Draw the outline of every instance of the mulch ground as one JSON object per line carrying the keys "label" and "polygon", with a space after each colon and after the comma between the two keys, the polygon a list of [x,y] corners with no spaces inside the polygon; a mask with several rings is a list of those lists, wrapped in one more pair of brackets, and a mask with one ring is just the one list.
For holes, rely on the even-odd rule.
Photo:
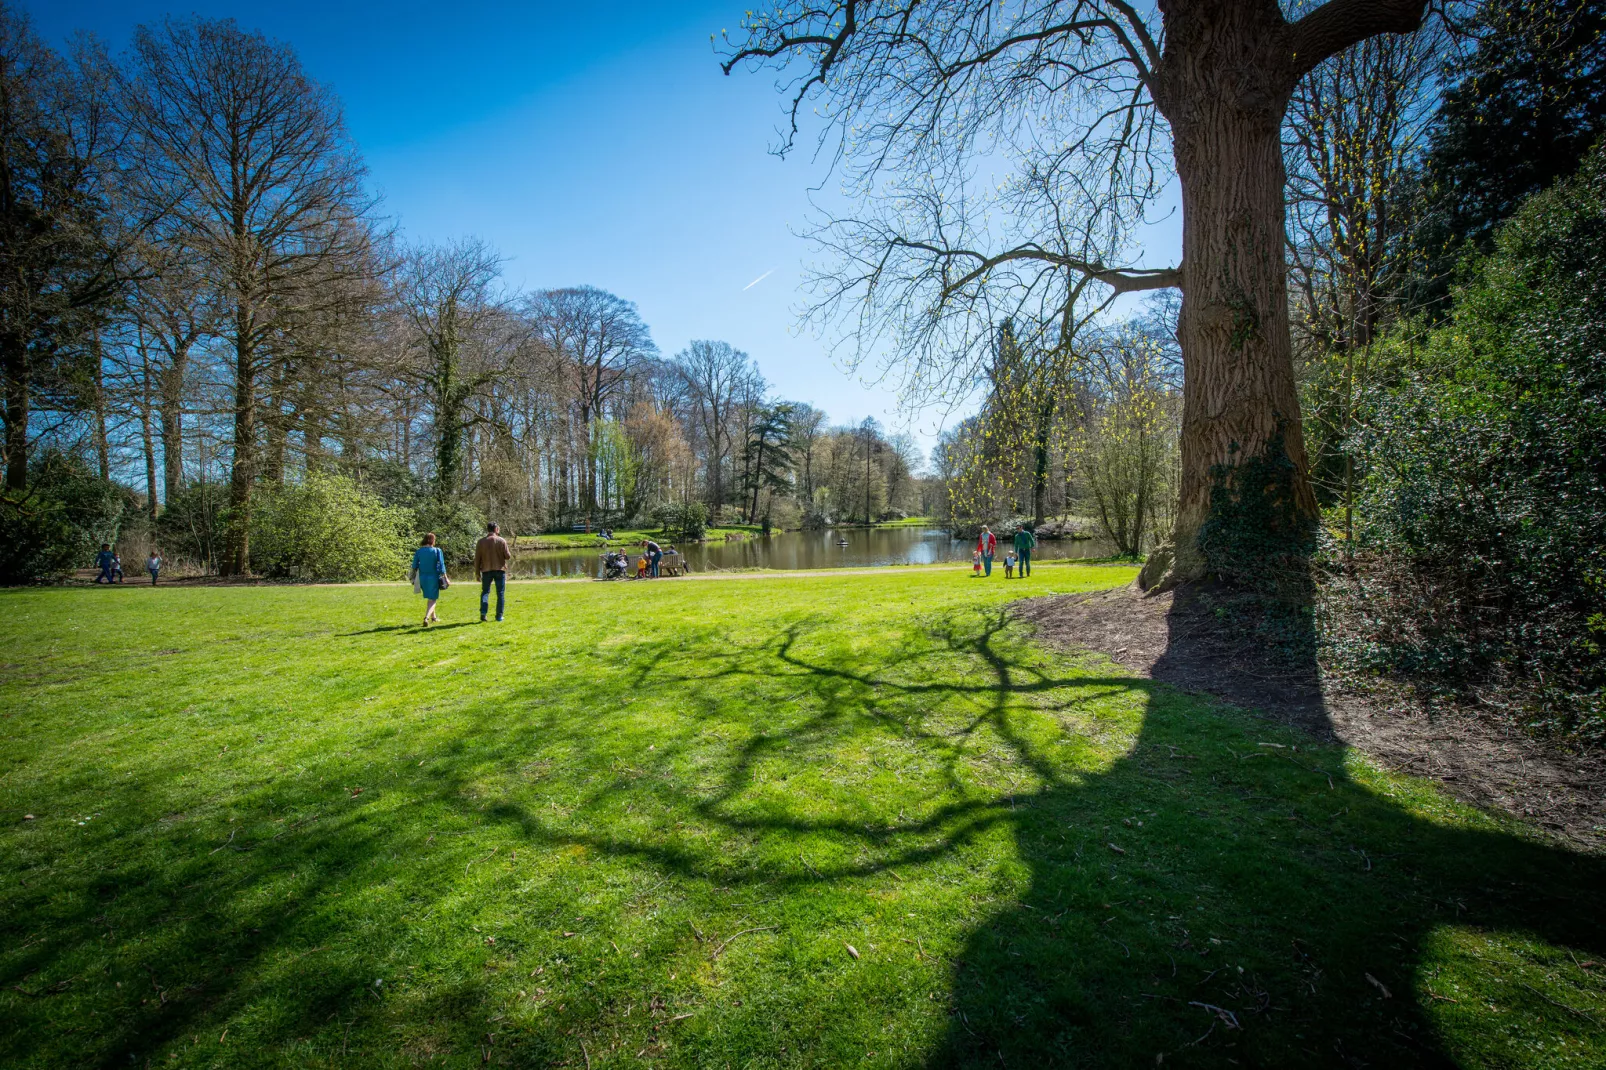
{"label": "mulch ground", "polygon": [[1098,593],[1029,599],[1012,606],[1018,617],[1034,625],[1039,640],[1054,648],[1098,651],[1136,674],[1237,705],[1266,718],[1297,726],[1318,737],[1355,747],[1388,768],[1432,778],[1464,802],[1509,813],[1578,848],[1606,853],[1606,757],[1572,754],[1532,738],[1484,711],[1430,701],[1401,690],[1355,691],[1322,670],[1313,658],[1295,653],[1236,621],[1230,601],[1197,586],[1147,596],[1134,585]]}

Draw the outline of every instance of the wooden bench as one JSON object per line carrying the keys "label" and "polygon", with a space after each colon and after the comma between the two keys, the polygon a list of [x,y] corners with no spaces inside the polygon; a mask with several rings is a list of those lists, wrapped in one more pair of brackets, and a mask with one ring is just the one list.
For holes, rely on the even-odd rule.
{"label": "wooden bench", "polygon": [[[678,577],[688,574],[684,556],[677,551],[666,551],[659,564],[659,578]],[[631,576],[638,576],[639,562],[645,558],[645,554],[638,553],[629,555]]]}

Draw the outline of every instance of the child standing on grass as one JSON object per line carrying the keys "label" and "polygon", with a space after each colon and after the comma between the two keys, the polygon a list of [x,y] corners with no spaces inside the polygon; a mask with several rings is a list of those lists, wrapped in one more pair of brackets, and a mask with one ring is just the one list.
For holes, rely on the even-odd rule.
{"label": "child standing on grass", "polygon": [[982,567],[982,556],[980,550],[973,552],[973,577],[981,575]]}
{"label": "child standing on grass", "polygon": [[1014,552],[1010,551],[1005,556],[1004,563],[1006,574],[1006,579],[1012,579],[1016,560]]}

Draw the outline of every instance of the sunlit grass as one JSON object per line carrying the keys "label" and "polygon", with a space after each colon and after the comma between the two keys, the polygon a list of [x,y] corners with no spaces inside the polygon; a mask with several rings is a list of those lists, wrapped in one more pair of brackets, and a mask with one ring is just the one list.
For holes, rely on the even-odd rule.
{"label": "sunlit grass", "polygon": [[416,630],[419,604],[403,586],[29,591],[1,593],[0,1064],[21,1066],[626,1065],[746,1066],[1093,1065],[1333,1063],[1600,1066],[1605,1050],[1599,862],[1547,847],[1435,790],[1246,715],[1128,677],[1103,659],[1040,650],[1001,610],[1012,597],[1125,583],[1131,568],[1057,565],[1027,584],[977,581],[955,567],[667,583],[515,583],[506,624],[475,624],[477,589],[447,591],[440,630]]}

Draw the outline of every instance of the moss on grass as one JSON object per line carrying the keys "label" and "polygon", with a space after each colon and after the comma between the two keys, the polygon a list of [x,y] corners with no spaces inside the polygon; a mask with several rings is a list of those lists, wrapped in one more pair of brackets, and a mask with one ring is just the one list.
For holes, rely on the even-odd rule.
{"label": "moss on grass", "polygon": [[[953,568],[634,584],[514,583],[505,625],[476,625],[473,590],[447,591],[439,630],[416,630],[420,604],[405,587],[17,590],[0,594],[0,879],[0,1064],[9,1067],[551,1065],[777,1066],[1056,1065],[1327,1065],[1600,1066],[1606,1056],[1600,861],[1556,849],[1413,780],[1252,717],[1126,675],[1101,657],[1063,658],[1033,646],[1001,608],[1029,585],[973,582]],[[1056,566],[1029,587],[1062,592],[1127,581],[1131,568]]]}

